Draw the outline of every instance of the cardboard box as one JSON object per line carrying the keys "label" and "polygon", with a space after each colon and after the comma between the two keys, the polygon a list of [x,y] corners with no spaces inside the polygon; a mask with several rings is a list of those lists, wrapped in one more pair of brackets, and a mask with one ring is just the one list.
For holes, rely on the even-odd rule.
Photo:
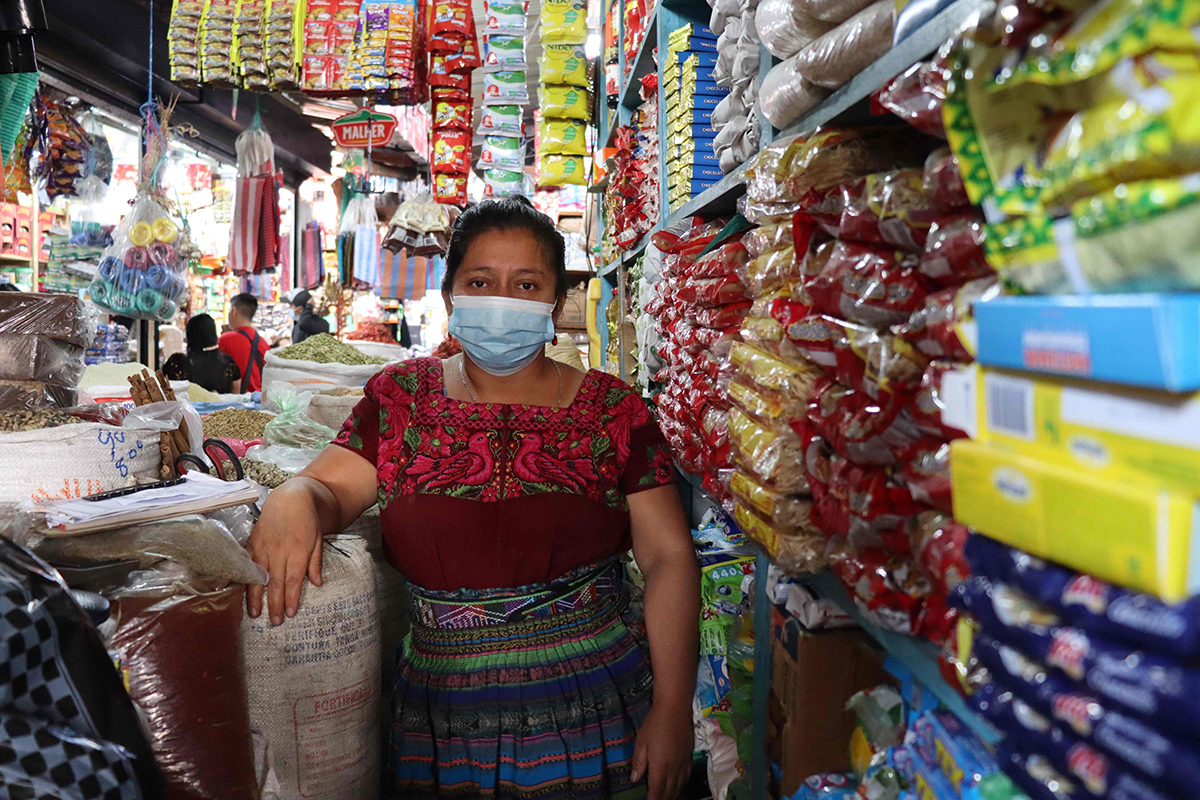
{"label": "cardboard box", "polygon": [[977,360],[985,366],[1024,370],[1176,391],[1200,390],[1200,294],[1130,294],[1044,297],[1001,297],[974,304],[979,338]]}
{"label": "cardboard box", "polygon": [[777,736],[768,743],[768,751],[782,767],[782,796],[792,796],[809,775],[824,772],[842,772],[850,769],[849,744],[854,725],[854,716],[845,709],[846,702],[858,691],[893,681],[883,668],[884,657],[860,630],[839,630],[807,635],[794,629],[796,635],[772,642],[773,672],[771,686],[772,717],[776,724]]}
{"label": "cardboard box", "polygon": [[1103,384],[984,368],[979,396],[980,439],[1033,458],[1042,458],[1064,466],[1092,471],[1101,476],[1119,480],[1132,472],[1182,491],[1200,491],[1200,393],[1184,395],[1111,384]]}
{"label": "cardboard box", "polygon": [[1200,543],[1192,540],[1200,535],[1200,507],[1196,493],[1174,490],[1136,474],[1126,473],[1119,479],[1102,477],[1094,471],[1055,464],[1052,456],[1024,455],[999,446],[964,439],[952,443],[951,476],[955,519],[1006,544],[1119,585],[1154,594],[1171,603],[1200,592]]}

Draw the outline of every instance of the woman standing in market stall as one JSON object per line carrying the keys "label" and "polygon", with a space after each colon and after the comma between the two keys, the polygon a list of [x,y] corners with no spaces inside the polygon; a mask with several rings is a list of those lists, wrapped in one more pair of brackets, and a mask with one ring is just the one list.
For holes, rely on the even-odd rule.
{"label": "woman standing in market stall", "polygon": [[[443,292],[463,354],[447,359],[417,359],[389,367],[374,378],[340,434],[309,468],[271,494],[249,544],[255,560],[271,572],[266,601],[274,625],[295,614],[304,577],[320,586],[321,534],[339,531],[378,501],[387,552],[413,584],[414,630],[402,648],[394,702],[390,779],[398,798],[475,797],[676,798],[690,775],[693,744],[691,709],[698,648],[699,576],[667,446],[643,399],[621,381],[597,371],[582,373],[544,356],[566,293],[564,242],[549,220],[520,198],[485,202],[461,214],[451,235]],[[645,579],[645,622],[632,619],[618,559],[631,545]],[[262,587],[249,589],[249,613],[262,613]]]}
{"label": "woman standing in market stall", "polygon": [[168,358],[163,367],[164,375],[173,380],[186,380],[197,384],[205,389],[220,394],[241,393],[241,373],[233,359],[219,351],[218,338],[215,322],[211,316],[205,313],[193,315],[187,322],[185,328],[187,347],[186,353],[177,353]]}

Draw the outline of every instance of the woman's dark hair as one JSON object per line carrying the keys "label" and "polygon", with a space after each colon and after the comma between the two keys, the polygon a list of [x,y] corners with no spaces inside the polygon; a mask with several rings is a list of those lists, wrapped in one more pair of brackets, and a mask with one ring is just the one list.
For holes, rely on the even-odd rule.
{"label": "woman's dark hair", "polygon": [[453,226],[445,259],[446,265],[442,288],[446,293],[451,291],[456,273],[471,243],[482,233],[498,230],[525,230],[536,239],[555,274],[556,295],[565,297],[568,287],[565,260],[565,242],[549,217],[535,209],[526,197],[517,196],[507,198],[486,200],[462,212]]}
{"label": "woman's dark hair", "polygon": [[218,344],[218,339],[216,326],[212,317],[204,312],[193,316],[187,321],[185,328],[187,347],[189,354],[198,354],[206,348],[212,347]]}

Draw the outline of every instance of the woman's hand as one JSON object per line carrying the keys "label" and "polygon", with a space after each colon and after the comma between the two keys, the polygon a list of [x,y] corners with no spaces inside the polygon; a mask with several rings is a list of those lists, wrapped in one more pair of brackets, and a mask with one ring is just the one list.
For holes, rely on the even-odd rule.
{"label": "woman's hand", "polygon": [[[328,446],[305,470],[270,493],[247,545],[252,559],[269,572],[267,595],[269,616],[273,625],[283,624],[284,616],[293,617],[298,611],[300,594],[305,576],[316,586],[321,586],[321,560],[323,533],[341,531],[376,502],[376,470],[372,464],[356,453],[337,446]],[[262,610],[263,586],[247,586],[247,609],[250,617],[258,617]]]}
{"label": "woman's hand", "polygon": [[632,779],[636,784],[645,774],[648,785],[648,800],[676,800],[689,781],[693,766],[694,736],[691,705],[675,704],[671,705],[655,702],[645,720],[637,736],[633,765]]}
{"label": "woman's hand", "polygon": [[[297,613],[301,589],[305,575],[316,586],[321,586],[321,552],[323,540],[311,498],[300,480],[287,482],[270,495],[248,541],[247,548],[253,560],[268,571],[267,601],[270,620],[273,625],[281,625],[285,612],[288,619]],[[247,609],[250,616],[256,618],[261,614],[263,590],[262,586],[247,586]]]}

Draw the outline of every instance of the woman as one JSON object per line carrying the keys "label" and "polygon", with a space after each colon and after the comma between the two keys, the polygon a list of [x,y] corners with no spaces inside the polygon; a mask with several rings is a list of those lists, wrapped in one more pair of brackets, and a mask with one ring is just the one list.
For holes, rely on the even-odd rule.
{"label": "woman", "polygon": [[[397,797],[676,798],[690,774],[693,743],[691,708],[698,649],[699,575],[667,447],[645,404],[628,386],[598,371],[584,373],[548,359],[544,351],[565,298],[564,243],[550,221],[521,198],[485,202],[461,214],[451,235],[443,292],[451,328],[465,352],[447,359],[421,358],[387,368],[367,384],[365,395],[335,441],[308,469],[270,494],[249,544],[254,559],[270,572],[266,600],[273,625],[295,614],[304,577],[320,586],[321,534],[340,530],[379,501],[386,554],[413,584],[413,631],[402,647],[394,700],[390,777]],[[631,546],[646,581],[644,628],[630,617],[616,559]],[[262,613],[262,587],[248,589],[248,613]]]}
{"label": "woman", "polygon": [[238,394],[241,390],[241,373],[233,359],[218,350],[218,337],[215,323],[211,316],[205,313],[193,315],[187,322],[185,328],[187,352],[173,354],[163,365],[164,375],[173,380],[186,380],[197,384],[207,390],[221,394]]}

